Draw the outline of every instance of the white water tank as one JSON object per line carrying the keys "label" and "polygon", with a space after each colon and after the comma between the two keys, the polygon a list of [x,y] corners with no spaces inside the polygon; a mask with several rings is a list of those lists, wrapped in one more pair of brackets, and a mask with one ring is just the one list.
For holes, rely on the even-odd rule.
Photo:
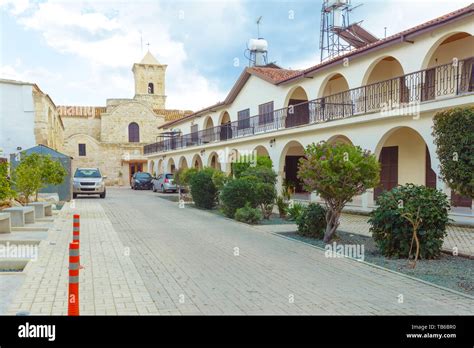
{"label": "white water tank", "polygon": [[251,51],[262,52],[266,52],[268,48],[268,43],[266,40],[262,39],[250,39],[248,43],[248,49]]}

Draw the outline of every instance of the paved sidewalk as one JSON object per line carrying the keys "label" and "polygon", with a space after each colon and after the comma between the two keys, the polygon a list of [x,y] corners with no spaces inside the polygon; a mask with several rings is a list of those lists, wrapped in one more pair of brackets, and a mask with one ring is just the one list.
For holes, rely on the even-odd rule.
{"label": "paved sidewalk", "polygon": [[[68,206],[64,207],[49,234],[47,242],[42,242],[38,261],[30,267],[26,280],[9,309],[11,315],[23,309],[34,314],[66,314],[68,245],[72,235],[72,213],[81,213],[81,263],[85,268],[81,270],[80,300],[81,314],[333,314],[428,314],[433,315],[470,314],[474,313],[474,298],[446,290],[352,260],[343,258],[326,258],[322,250],[290,240],[193,208],[180,209],[177,204],[163,199],[150,191],[134,191],[122,189],[109,189],[107,199],[77,199],[74,211]],[[403,303],[398,301],[403,294]]]}
{"label": "paved sidewalk", "polygon": [[8,314],[14,314],[20,311],[27,311],[32,314],[53,315],[67,315],[68,267],[68,243],[72,241],[72,214],[81,213],[81,265],[85,266],[80,272],[80,311],[81,315],[117,314],[121,315],[142,314],[157,314],[158,311],[144,285],[143,281],[129,257],[125,256],[127,250],[120,241],[98,200],[90,199],[88,200],[76,200],[76,209],[71,209],[70,204],[66,204],[58,215],[53,226],[48,232],[48,240],[41,242],[39,252],[39,259],[31,264],[28,270],[26,280],[9,309]]}
{"label": "paved sidewalk", "polygon": [[[468,255],[472,258],[474,258],[474,228],[462,227],[451,225],[447,225],[447,235],[443,244],[443,251],[452,252],[457,248],[458,253]],[[339,230],[351,233],[359,234],[368,236],[372,235],[369,229],[368,221],[369,217],[361,215],[351,214],[346,214],[342,214]]]}

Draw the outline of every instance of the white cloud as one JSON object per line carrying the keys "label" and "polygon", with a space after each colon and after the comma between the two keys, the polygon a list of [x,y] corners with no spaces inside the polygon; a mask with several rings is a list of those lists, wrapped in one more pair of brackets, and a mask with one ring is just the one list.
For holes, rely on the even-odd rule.
{"label": "white cloud", "polygon": [[[9,5],[10,13],[18,16],[18,22],[27,29],[39,32],[47,45],[64,55],[65,59],[71,55],[86,62],[93,76],[87,76],[87,80],[55,86],[50,92],[55,101],[56,90],[60,96],[65,92],[60,89],[71,86],[71,96],[79,93],[85,99],[97,100],[97,96],[108,98],[133,96],[133,81],[130,69],[133,63],[139,61],[144,53],[140,49],[141,32],[143,35],[143,42],[151,41],[152,45],[150,49],[160,62],[168,65],[166,86],[168,98],[167,108],[186,108],[197,109],[214,103],[223,98],[223,93],[219,91],[216,85],[209,81],[193,67],[193,62],[188,57],[184,43],[172,38],[172,25],[180,25],[178,16],[184,13],[184,21],[193,21],[197,16],[204,15],[212,8],[211,13],[224,16],[233,16],[241,10],[239,2],[214,2],[197,7],[196,11],[186,10],[182,13],[176,8],[176,17],[167,16],[159,3],[150,1],[138,2],[118,2],[112,1],[86,2],[49,2],[38,4],[22,15],[17,14],[24,13]],[[219,37],[224,42],[230,34],[229,24],[210,20],[210,30],[215,31],[215,44],[219,44]],[[4,72],[13,73],[4,66]],[[109,86],[108,90],[103,90],[105,86]],[[43,85],[41,80],[35,81]],[[90,88],[89,92],[85,86]]]}

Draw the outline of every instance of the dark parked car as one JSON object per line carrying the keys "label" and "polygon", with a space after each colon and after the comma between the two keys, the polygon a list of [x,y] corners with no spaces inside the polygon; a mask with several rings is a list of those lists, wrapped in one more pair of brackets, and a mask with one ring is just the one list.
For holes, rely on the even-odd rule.
{"label": "dark parked car", "polygon": [[135,190],[142,189],[150,190],[153,186],[152,181],[153,178],[150,173],[142,172],[138,172],[134,174],[133,174],[131,182],[131,188]]}

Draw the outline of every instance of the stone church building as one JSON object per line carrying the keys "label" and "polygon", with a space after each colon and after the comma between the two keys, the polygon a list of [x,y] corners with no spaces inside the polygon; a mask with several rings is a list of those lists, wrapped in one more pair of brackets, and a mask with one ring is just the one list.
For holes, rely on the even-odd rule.
{"label": "stone church building", "polygon": [[106,107],[64,106],[58,106],[58,111],[64,124],[64,142],[63,151],[73,158],[73,170],[78,167],[99,167],[103,174],[107,176],[107,184],[111,185],[122,184],[127,185],[134,172],[141,171],[147,171],[153,174],[152,169],[147,167],[147,160],[143,153],[143,145],[156,142],[160,132],[158,128],[166,122],[179,119],[192,113],[192,111],[166,109],[165,81],[166,65],[160,64],[154,56],[148,51],[140,62],[134,64],[132,69],[135,83],[135,96],[131,99],[106,99]]}

